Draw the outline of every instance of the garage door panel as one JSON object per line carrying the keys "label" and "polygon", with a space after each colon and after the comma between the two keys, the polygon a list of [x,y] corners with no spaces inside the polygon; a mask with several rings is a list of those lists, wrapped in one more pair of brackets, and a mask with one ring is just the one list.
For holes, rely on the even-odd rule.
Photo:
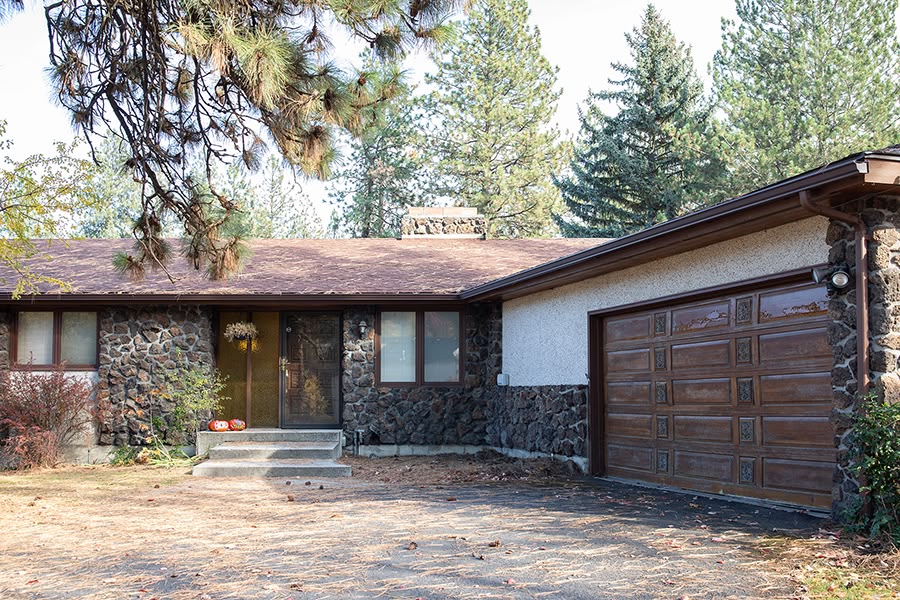
{"label": "garage door panel", "polygon": [[614,333],[615,339],[602,339],[603,403],[605,447],[604,463],[609,474],[707,491],[731,493],[829,508],[831,477],[836,455],[831,421],[831,347],[828,340],[827,294],[824,287],[805,284],[789,284],[669,306],[604,320],[601,332]]}
{"label": "garage door panel", "polygon": [[793,361],[799,360],[808,361],[819,359],[826,359],[830,362],[832,354],[831,346],[828,342],[827,328],[806,329],[768,334],[759,336],[759,358],[761,363]]}
{"label": "garage door panel", "polygon": [[672,311],[672,329],[673,335],[680,335],[723,328],[728,328],[730,321],[730,303],[727,301],[686,308]]}
{"label": "garage door panel", "polygon": [[651,383],[647,381],[638,381],[634,382],[628,382],[612,383],[607,386],[607,402],[611,405],[649,405],[651,402]]}
{"label": "garage door panel", "polygon": [[676,450],[674,454],[674,470],[673,474],[677,477],[694,478],[729,482],[733,480],[734,462],[734,457],[730,455],[681,451]]}
{"label": "garage door panel", "polygon": [[812,373],[797,373],[764,375],[759,378],[759,393],[761,405],[768,406],[820,403],[831,399],[832,391],[831,372],[814,372]]}
{"label": "garage door panel", "polygon": [[650,472],[652,471],[653,463],[653,450],[647,447],[630,446],[610,443],[607,449],[607,456],[608,466],[612,468],[620,468]]}
{"label": "garage door panel", "polygon": [[633,414],[609,413],[607,419],[607,426],[606,431],[608,435],[613,436],[636,437],[644,439],[649,439],[652,434],[652,424],[653,416],[648,414]]}
{"label": "garage door panel", "polygon": [[829,462],[820,462],[766,458],[762,460],[763,472],[763,483],[764,487],[793,490],[800,490],[817,493],[830,493],[834,464]]}
{"label": "garage door panel", "polygon": [[672,382],[673,405],[714,404],[731,404],[731,393],[732,387],[730,378],[724,379],[717,379],[677,380]]}
{"label": "garage door panel", "polygon": [[674,440],[690,442],[733,442],[733,419],[729,416],[707,416],[685,415],[675,415],[673,419],[674,423]]}
{"label": "garage door panel", "polygon": [[673,345],[671,349],[672,357],[672,369],[721,367],[730,365],[730,339],[707,342]]}
{"label": "garage door panel", "polygon": [[828,307],[827,299],[822,297],[821,289],[816,287],[805,287],[807,288],[781,290],[760,294],[759,303],[759,323],[766,323],[780,320],[799,319],[826,315]]}
{"label": "garage door panel", "polygon": [[621,318],[611,319],[606,322],[606,341],[609,343],[639,339],[649,338],[650,332],[651,315],[640,315]]}
{"label": "garage door panel", "polygon": [[762,418],[762,431],[763,443],[768,446],[813,447],[833,447],[833,428],[828,417],[776,416],[767,416]]}
{"label": "garage door panel", "polygon": [[612,351],[608,352],[606,363],[608,373],[627,372],[641,372],[649,370],[650,364],[650,352],[649,348],[641,348],[639,349]]}

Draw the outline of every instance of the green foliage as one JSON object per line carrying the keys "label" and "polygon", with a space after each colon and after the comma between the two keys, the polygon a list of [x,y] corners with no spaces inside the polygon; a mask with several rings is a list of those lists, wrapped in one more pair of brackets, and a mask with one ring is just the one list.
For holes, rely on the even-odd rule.
{"label": "green foliage", "polygon": [[541,37],[537,28],[528,26],[529,10],[526,0],[475,0],[459,36],[445,47],[436,73],[425,80],[437,88],[426,100],[426,110],[436,124],[429,133],[427,148],[434,153],[435,171],[440,180],[437,191],[455,203],[478,208],[487,219],[491,237],[531,237],[551,235],[556,232],[551,214],[560,208],[560,194],[551,182],[551,173],[560,172],[568,149],[551,123],[560,93],[555,87],[557,70],[541,55]]}
{"label": "green foliage", "polygon": [[855,417],[851,432],[850,443],[854,474],[858,476],[864,476],[865,484],[860,491],[867,494],[874,507],[873,513],[870,517],[857,510],[855,517],[866,529],[871,538],[887,538],[895,544],[900,544],[900,403],[894,403],[871,396],[865,400],[864,407],[865,413]]}
{"label": "green foliage", "polygon": [[[24,294],[37,292],[43,287],[68,288],[64,281],[42,275],[39,262],[29,260],[45,250],[38,238],[54,238],[66,233],[60,224],[71,220],[75,214],[92,204],[93,200],[89,192],[92,184],[93,168],[87,161],[73,158],[78,143],[67,145],[58,142],[55,156],[33,155],[18,162],[5,154],[13,145],[13,141],[5,138],[6,122],[0,119],[0,264],[16,274],[16,283],[12,293],[14,299]],[[0,283],[8,283],[1,276]]]}
{"label": "green foliage", "polygon": [[[362,238],[399,236],[401,219],[409,206],[426,204],[430,198],[429,177],[424,165],[425,159],[422,149],[425,143],[417,122],[422,119],[411,89],[399,78],[397,92],[392,100],[383,104],[359,137],[352,141],[350,155],[336,175],[329,191],[330,201],[336,205],[331,224],[333,230]],[[364,65],[365,76],[385,79],[393,77],[394,65],[380,66],[369,58]]]}
{"label": "green foliage", "polygon": [[[716,199],[723,169],[711,140],[715,139],[709,105],[702,98],[702,85],[696,74],[689,48],[676,40],[668,23],[652,5],[648,5],[640,26],[625,36],[631,51],[631,64],[614,63],[612,68],[622,76],[619,80],[610,80],[613,89],[590,94],[586,106],[581,112],[581,129],[568,175],[555,179],[570,214],[557,219],[563,234],[570,237],[617,237],[643,229],[678,216]],[[611,117],[604,112],[604,103],[613,102],[619,110]]]}
{"label": "green foliage", "polygon": [[170,418],[168,422],[164,421],[158,416],[152,416],[150,421],[153,425],[154,437],[158,436],[160,445],[163,440],[173,443],[181,443],[195,436],[199,428],[210,419],[212,414],[219,410],[222,402],[229,399],[223,393],[227,385],[227,376],[212,366],[195,362],[180,354],[176,360],[176,368],[167,374],[165,382],[155,394],[161,400],[170,404]]}
{"label": "green foliage", "polygon": [[324,236],[324,227],[309,197],[304,192],[294,176],[293,169],[271,154],[267,159],[256,183],[241,164],[230,165],[225,169],[214,169],[213,182],[216,192],[231,198],[237,205],[237,210],[223,231],[228,235],[243,238],[319,238]]}
{"label": "green foliage", "polygon": [[864,149],[877,149],[900,141],[900,45],[897,41],[895,15],[898,0],[736,0],[737,22],[727,21],[723,24],[723,46],[714,59],[713,72],[716,94],[727,119],[730,148],[727,153],[737,182],[748,191]]}
{"label": "green foliage", "polygon": [[[161,235],[153,223],[177,222],[183,227],[188,261],[214,279],[224,277],[241,265],[239,240],[229,239],[223,230],[239,206],[229,197],[202,193],[215,163],[240,161],[255,169],[270,140],[288,162],[309,176],[327,177],[334,154],[333,142],[337,130],[360,131],[378,105],[393,94],[393,81],[378,87],[358,74],[343,72],[332,63],[330,35],[366,44],[381,56],[394,57],[419,47],[430,47],[448,34],[447,20],[461,0],[369,1],[230,2],[219,0],[160,0],[151,4],[141,1],[72,0],[47,4],[45,12],[50,45],[50,74],[60,101],[91,145],[113,133],[127,145],[129,176],[142,187],[140,219],[136,221],[137,250],[123,258],[136,277],[144,271],[133,265],[166,259],[151,250]],[[0,15],[22,4],[20,0],[0,0]],[[191,166],[195,159],[205,163],[199,180]]]}

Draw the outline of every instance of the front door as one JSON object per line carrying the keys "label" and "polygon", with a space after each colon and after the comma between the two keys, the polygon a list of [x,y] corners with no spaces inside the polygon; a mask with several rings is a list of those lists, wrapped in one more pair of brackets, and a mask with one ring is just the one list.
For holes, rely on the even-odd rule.
{"label": "front door", "polygon": [[281,361],[282,397],[281,427],[339,427],[340,421],[341,314],[332,312],[292,312],[283,314],[284,354]]}

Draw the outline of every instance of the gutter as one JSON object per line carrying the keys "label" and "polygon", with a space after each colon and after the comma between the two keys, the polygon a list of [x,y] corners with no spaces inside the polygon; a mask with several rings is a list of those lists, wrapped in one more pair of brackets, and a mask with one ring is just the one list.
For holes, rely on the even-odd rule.
{"label": "gutter", "polygon": [[811,212],[850,225],[854,229],[856,292],[857,366],[857,390],[861,397],[867,393],[869,385],[869,363],[868,316],[869,308],[868,285],[867,242],[866,224],[858,217],[829,207],[814,203],[807,190],[802,190],[799,194],[801,205]]}
{"label": "gutter", "polygon": [[[867,394],[869,386],[869,333],[868,314],[869,310],[868,283],[867,244],[868,239],[866,225],[860,217],[814,203],[807,190],[802,190],[799,195],[801,205],[809,211],[852,226],[854,230],[856,291],[857,385],[858,398],[862,398]],[[870,518],[875,511],[870,494],[866,492],[861,492],[862,502],[862,513]],[[861,488],[865,488],[868,482],[866,471],[861,470],[857,479]],[[861,173],[868,173],[868,164],[863,160],[856,163]],[[861,414],[865,414],[865,405],[863,402],[859,409]]]}

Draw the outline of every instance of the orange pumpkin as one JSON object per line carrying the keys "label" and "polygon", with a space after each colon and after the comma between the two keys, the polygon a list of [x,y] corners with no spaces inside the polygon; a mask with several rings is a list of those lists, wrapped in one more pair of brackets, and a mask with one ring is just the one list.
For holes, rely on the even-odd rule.
{"label": "orange pumpkin", "polygon": [[234,418],[236,419],[231,419],[228,423],[229,429],[233,431],[241,431],[246,428],[246,424],[244,421]]}
{"label": "orange pumpkin", "polygon": [[220,432],[228,431],[229,425],[228,421],[220,420],[214,420],[209,423],[209,431]]}

